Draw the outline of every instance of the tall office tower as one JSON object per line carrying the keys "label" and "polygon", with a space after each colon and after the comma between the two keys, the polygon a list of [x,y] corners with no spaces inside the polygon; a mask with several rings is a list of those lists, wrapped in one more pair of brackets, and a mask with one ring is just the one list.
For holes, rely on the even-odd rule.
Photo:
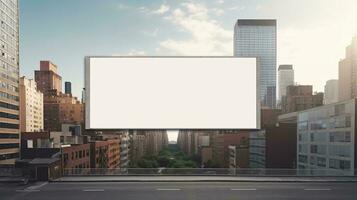
{"label": "tall office tower", "polygon": [[267,89],[265,97],[265,106],[266,104],[269,108],[273,108],[273,110],[276,106],[276,86],[268,86]]}
{"label": "tall office tower", "polygon": [[65,94],[67,94],[71,95],[72,93],[72,89],[71,91],[72,86],[71,88],[71,82],[65,82]]}
{"label": "tall office tower", "polygon": [[333,103],[338,102],[338,80],[334,79],[327,81],[325,86],[324,89],[324,104],[329,104]]}
{"label": "tall office tower", "polygon": [[338,100],[341,101],[352,99],[357,97],[357,43],[357,36],[356,36],[352,39],[352,43],[346,48],[345,58],[340,61],[339,64],[339,81],[338,85],[339,88],[338,93],[339,91],[339,96]]}
{"label": "tall office tower", "polygon": [[234,38],[234,56],[243,57],[254,57],[258,58],[258,62],[260,66],[260,95],[261,101],[263,106],[274,108],[276,104],[272,105],[276,101],[271,101],[272,98],[277,98],[270,95],[275,95],[276,92],[268,94],[268,87],[276,87],[276,71],[277,49],[277,33],[276,20],[243,19],[239,19],[235,25]]}
{"label": "tall office tower", "polygon": [[36,70],[35,73],[35,80],[37,83],[37,88],[46,96],[49,92],[51,90],[57,90],[57,92],[62,92],[62,80],[61,76],[57,74],[57,66],[51,62],[49,61],[40,61],[40,70]]}
{"label": "tall office tower", "polygon": [[0,0],[1,20],[0,34],[1,38],[0,43],[0,75],[1,73],[0,80],[0,165],[7,165],[5,164],[14,165],[15,159],[19,157],[19,93],[18,89],[19,85],[19,27],[18,4],[18,0]]}
{"label": "tall office tower", "polygon": [[282,96],[286,96],[286,90],[287,86],[292,85],[294,85],[294,73],[293,66],[291,65],[280,65],[278,69],[278,100],[280,103]]}
{"label": "tall office tower", "polygon": [[20,132],[37,132],[42,131],[44,127],[43,96],[41,92],[37,90],[37,86],[35,81],[31,79],[26,79],[25,77],[21,77],[20,80],[19,93],[20,91]]}

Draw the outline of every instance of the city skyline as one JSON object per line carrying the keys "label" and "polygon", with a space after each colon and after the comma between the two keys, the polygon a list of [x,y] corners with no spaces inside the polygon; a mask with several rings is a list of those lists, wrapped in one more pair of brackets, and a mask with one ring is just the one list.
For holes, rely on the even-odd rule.
{"label": "city skyline", "polygon": [[[236,20],[242,18],[270,18],[277,19],[278,25],[278,64],[294,64],[296,82],[303,84],[312,84],[317,91],[323,91],[325,81],[336,78],[338,69],[338,61],[344,57],[345,47],[351,42],[352,36],[356,33],[357,27],[351,27],[353,20],[357,18],[357,14],[353,10],[357,3],[351,0],[346,1],[342,4],[335,0],[327,2],[319,0],[311,1],[285,1],[273,0],[265,1],[257,0],[248,2],[244,1],[187,1],[179,3],[175,1],[154,1],[149,4],[137,2],[106,0],[99,3],[94,1],[63,1],[59,3],[52,0],[32,2],[20,0],[20,41],[20,60],[21,74],[33,79],[33,70],[37,68],[39,60],[51,60],[59,66],[65,81],[71,81],[73,86],[73,95],[80,97],[83,84],[83,57],[89,55],[233,55],[233,28]],[[127,23],[126,18],[134,19],[136,23]],[[313,75],[320,72],[320,78],[316,79]],[[98,13],[95,18],[90,15],[94,12]],[[296,9],[302,11],[292,15]],[[81,8],[81,15],[76,11]]]}

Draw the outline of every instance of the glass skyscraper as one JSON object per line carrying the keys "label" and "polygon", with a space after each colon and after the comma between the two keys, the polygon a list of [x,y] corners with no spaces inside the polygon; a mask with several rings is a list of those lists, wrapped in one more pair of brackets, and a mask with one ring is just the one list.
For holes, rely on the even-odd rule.
{"label": "glass skyscraper", "polygon": [[277,33],[276,20],[243,19],[239,19],[235,25],[234,36],[234,56],[241,57],[254,57],[258,58],[260,69],[260,95],[261,101],[263,106],[266,106],[271,108],[275,108],[276,102],[276,82],[277,48]]}
{"label": "glass skyscraper", "polygon": [[1,22],[0,33],[0,97],[0,165],[7,164],[14,164],[15,159],[19,157],[19,82],[19,31],[18,0],[0,0],[0,11],[1,13],[0,18]]}

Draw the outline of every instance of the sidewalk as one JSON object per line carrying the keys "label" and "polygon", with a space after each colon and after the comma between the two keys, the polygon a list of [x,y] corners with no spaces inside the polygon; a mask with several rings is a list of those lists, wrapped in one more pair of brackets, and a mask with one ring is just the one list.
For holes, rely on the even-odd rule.
{"label": "sidewalk", "polygon": [[11,183],[24,182],[24,178],[22,177],[0,177],[0,183]]}
{"label": "sidewalk", "polygon": [[357,182],[357,177],[244,177],[222,176],[67,176],[55,180],[52,182]]}

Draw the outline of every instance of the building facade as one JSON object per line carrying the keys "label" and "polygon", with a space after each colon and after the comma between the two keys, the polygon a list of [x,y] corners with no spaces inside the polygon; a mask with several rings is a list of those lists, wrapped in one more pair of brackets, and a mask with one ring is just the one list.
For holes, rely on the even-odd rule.
{"label": "building facade", "polygon": [[333,80],[328,80],[325,85],[324,90],[324,104],[329,104],[338,102],[338,92],[339,88],[338,87],[338,83],[339,81],[335,79],[331,79]]}
{"label": "building facade", "polygon": [[64,170],[69,169],[73,169],[90,168],[90,144],[76,144],[78,145],[74,145],[63,147],[62,150],[62,160],[63,165],[62,167]]}
{"label": "building facade", "polygon": [[[331,104],[299,112],[298,117],[298,123],[297,132],[298,136],[297,145],[297,166],[303,173],[310,173],[314,175],[354,175],[355,169],[355,164],[356,156],[355,152],[356,146],[356,99]],[[309,172],[305,170],[311,170]]]}
{"label": "building facade", "polygon": [[243,19],[238,19],[235,25],[234,34],[234,56],[243,57],[256,57],[260,66],[260,98],[262,102],[263,106],[274,108],[276,104],[272,105],[275,101],[270,101],[271,99],[275,99],[277,98],[270,95],[276,95],[276,92],[268,94],[268,87],[272,88],[276,88],[276,77],[277,43],[277,27],[276,20]]}
{"label": "building facade", "polygon": [[37,82],[37,86],[40,91],[46,96],[48,92],[52,90],[57,90],[57,92],[62,92],[62,77],[58,74],[57,70],[57,66],[50,61],[40,61],[40,70],[35,70],[35,81]]}
{"label": "building facade", "polygon": [[287,113],[299,111],[319,106],[323,105],[323,93],[319,93],[313,94],[312,86],[310,85],[290,85],[289,87],[288,85],[286,92],[286,96],[282,97],[281,105],[282,113]]}
{"label": "building facade", "polygon": [[65,94],[72,95],[72,89],[71,82],[67,82],[69,81],[65,82]]}
{"label": "building facade", "polygon": [[[130,150],[130,165],[132,166],[136,166],[139,160],[145,155],[146,155],[146,136],[142,134],[138,134],[134,133],[132,136],[131,141],[132,139]],[[136,130],[135,131],[136,133]]]}
{"label": "building facade", "polygon": [[229,148],[229,168],[249,168],[249,145],[248,143],[246,144],[234,145],[230,145]]}
{"label": "building facade", "polygon": [[249,164],[250,168],[272,168],[289,169],[296,168],[296,123],[280,123],[276,125],[268,126],[261,130],[252,132],[249,135]]}
{"label": "building facade", "polygon": [[345,58],[340,61],[339,64],[339,84],[338,82],[339,91],[338,89],[339,95],[339,101],[341,101],[348,100],[353,98],[357,98],[357,36],[356,36],[352,39],[352,43],[346,48]]}
{"label": "building facade", "polygon": [[292,85],[294,85],[294,73],[293,66],[291,65],[280,65],[278,69],[278,101],[280,102],[282,98],[282,96],[285,96],[286,94],[286,90],[287,86]]}
{"label": "building facade", "polygon": [[233,130],[221,130],[217,133],[212,134],[211,140],[212,154],[212,160],[214,164],[220,167],[227,168],[229,167],[229,146],[232,145],[236,146],[237,145],[246,144],[249,139],[249,132],[247,131]]}
{"label": "building facade", "polygon": [[0,32],[0,52],[1,50],[0,59],[0,165],[15,165],[15,158],[19,158],[19,147],[20,143],[19,138],[19,67],[19,16],[18,9],[19,11],[18,0],[0,0],[1,23]]}
{"label": "building facade", "polygon": [[43,93],[37,90],[37,85],[35,81],[31,79],[26,79],[25,77],[21,77],[20,80],[19,91],[20,89],[20,132],[36,132],[44,130],[44,121],[43,100]]}
{"label": "building facade", "polygon": [[121,168],[125,168],[129,167],[130,157],[129,150],[130,140],[128,132],[122,132],[124,133],[120,134],[120,166]]}
{"label": "building facade", "polygon": [[95,141],[90,143],[91,147],[90,145],[91,151],[90,150],[91,157],[90,164],[90,168],[106,168],[110,169],[119,168],[120,166],[120,139],[109,139],[111,140],[101,141]]}
{"label": "building facade", "polygon": [[84,120],[84,106],[77,98],[67,94],[59,93],[55,90],[51,90],[52,94],[48,91],[46,96],[44,96],[44,129],[50,131],[61,131],[61,124],[75,124],[79,125],[83,124]]}

